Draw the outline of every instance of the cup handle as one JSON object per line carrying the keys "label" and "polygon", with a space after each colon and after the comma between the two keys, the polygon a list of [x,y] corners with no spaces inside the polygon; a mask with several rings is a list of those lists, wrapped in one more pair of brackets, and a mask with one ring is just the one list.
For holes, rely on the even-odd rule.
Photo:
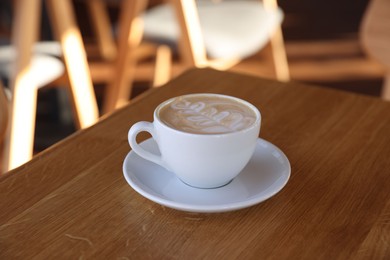
{"label": "cup handle", "polygon": [[134,124],[130,129],[128,133],[128,141],[133,151],[141,157],[145,159],[155,163],[169,170],[169,168],[159,155],[157,155],[144,149],[137,143],[136,139],[137,135],[141,132],[147,132],[151,134],[153,139],[158,143],[157,141],[156,134],[153,123],[143,121]]}

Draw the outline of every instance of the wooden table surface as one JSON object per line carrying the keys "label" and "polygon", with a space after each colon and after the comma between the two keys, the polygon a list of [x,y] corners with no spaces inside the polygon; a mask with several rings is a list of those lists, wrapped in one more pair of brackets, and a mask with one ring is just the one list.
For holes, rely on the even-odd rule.
{"label": "wooden table surface", "polygon": [[[390,103],[373,98],[295,83],[283,83],[242,75],[204,69],[188,71],[161,88],[152,90],[135,99],[130,105],[107,117],[92,127],[77,133],[36,156],[33,160],[0,179],[0,259],[190,259],[194,258],[227,259],[235,258],[246,259],[365,259],[369,258],[390,259]],[[186,213],[161,206],[142,197],[127,184],[122,174],[122,163],[130,149],[127,140],[127,131],[134,122],[151,119],[154,108],[163,101],[171,97],[195,92],[212,92],[236,96],[252,103],[260,109],[263,118],[260,136],[281,148],[290,160],[292,168],[291,177],[285,188],[267,201],[242,210],[215,214]]]}

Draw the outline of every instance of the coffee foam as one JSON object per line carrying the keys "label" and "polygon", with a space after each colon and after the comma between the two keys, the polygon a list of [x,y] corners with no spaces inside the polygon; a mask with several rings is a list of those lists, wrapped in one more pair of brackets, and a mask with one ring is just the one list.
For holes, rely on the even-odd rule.
{"label": "coffee foam", "polygon": [[190,95],[177,98],[159,110],[159,118],[167,125],[178,130],[191,133],[202,134],[219,134],[235,132],[248,128],[256,121],[256,113],[247,105],[239,101],[226,97],[214,95]]}

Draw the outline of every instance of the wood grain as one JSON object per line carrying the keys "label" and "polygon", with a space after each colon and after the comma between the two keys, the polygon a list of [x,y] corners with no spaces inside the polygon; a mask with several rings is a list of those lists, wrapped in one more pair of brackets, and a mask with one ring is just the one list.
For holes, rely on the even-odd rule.
{"label": "wood grain", "polygon": [[[32,161],[0,178],[0,259],[52,259],[56,258],[75,259],[180,259],[184,258],[229,259],[340,259],[363,258],[388,259],[390,255],[389,234],[390,176],[390,103],[378,99],[294,83],[283,83],[237,74],[206,69],[195,69],[187,72],[160,88],[150,90],[122,109],[106,117],[90,128],[80,131],[38,155]],[[211,92],[236,96],[252,103],[260,109],[263,119],[260,136],[276,145],[286,153],[292,165],[292,175],[286,187],[274,197],[256,206],[233,212],[214,214],[198,214],[182,212],[163,207],[144,198],[128,186],[122,175],[122,162],[130,149],[127,142],[127,131],[132,124],[141,120],[151,120],[154,108],[169,97],[196,92]]]}

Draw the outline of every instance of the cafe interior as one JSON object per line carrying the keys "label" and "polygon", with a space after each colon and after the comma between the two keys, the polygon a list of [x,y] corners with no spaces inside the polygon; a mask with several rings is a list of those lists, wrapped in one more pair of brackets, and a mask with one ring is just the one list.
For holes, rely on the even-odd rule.
{"label": "cafe interior", "polygon": [[[390,0],[32,0],[1,0],[0,8],[0,259],[390,259],[390,221]],[[200,125],[205,132],[192,132],[178,123],[165,121],[165,116],[175,119],[181,116]],[[233,124],[242,126],[229,132],[207,132],[209,125],[232,129],[220,122],[231,115]],[[207,101],[225,105],[207,110]],[[245,112],[237,114],[237,105]]]}
{"label": "cafe interior", "polygon": [[[100,117],[122,106],[138,95],[151,88],[159,87],[190,67],[210,67],[284,81],[294,81],[384,98],[384,80],[388,63],[378,51],[387,51],[388,42],[375,43],[382,40],[382,36],[375,36],[379,40],[369,38],[376,30],[368,28],[382,21],[371,21],[376,14],[368,14],[368,0],[318,1],[302,0],[298,1],[274,0],[264,1],[265,8],[273,11],[261,22],[264,28],[258,28],[256,18],[251,17],[252,13],[244,7],[240,12],[248,12],[247,19],[240,21],[239,17],[225,17],[223,0],[211,0],[214,9],[220,9],[218,16],[207,10],[199,10],[199,17],[191,17],[191,6],[186,6],[180,18],[176,19],[168,4],[161,0],[144,1],[132,7],[123,6],[125,1],[105,0],[94,0],[88,1],[68,1],[67,6],[57,7],[54,1],[44,1],[25,9],[16,1],[1,1],[0,25],[1,47],[0,53],[2,82],[7,101],[2,114],[2,139],[11,139],[8,131],[28,131],[30,136],[20,144],[15,144],[15,152],[30,143],[26,156],[23,161],[75,132],[79,129],[90,125]],[[28,126],[11,127],[14,115],[5,116],[11,109],[11,96],[15,94],[16,75],[12,73],[12,64],[27,62],[32,57],[31,69],[36,75],[38,92],[20,94],[37,97],[22,101],[32,114],[21,116],[23,121],[31,121]],[[69,89],[69,84],[85,85],[89,101],[73,101]],[[3,173],[15,167],[4,167],[10,159],[10,148],[5,148],[2,155]],[[178,43],[178,25],[181,21],[189,40]],[[230,35],[215,32],[222,23],[228,24]],[[72,102],[78,109],[91,112],[77,112],[79,119],[74,119]],[[66,8],[69,17],[62,16],[57,8]],[[13,53],[18,52],[26,56],[17,61]],[[78,70],[77,74],[69,73],[70,67]],[[205,44],[201,43],[196,37],[204,38]],[[230,45],[228,36],[236,40]],[[32,22],[26,25],[27,19],[37,19]],[[35,18],[29,10],[36,10]],[[8,140],[1,143],[12,143],[17,141]],[[18,41],[18,37],[25,37],[23,42]],[[31,53],[28,48],[35,45]],[[117,87],[121,93],[114,93]],[[226,14],[232,11],[226,8]],[[244,25],[247,29],[242,33]]]}

